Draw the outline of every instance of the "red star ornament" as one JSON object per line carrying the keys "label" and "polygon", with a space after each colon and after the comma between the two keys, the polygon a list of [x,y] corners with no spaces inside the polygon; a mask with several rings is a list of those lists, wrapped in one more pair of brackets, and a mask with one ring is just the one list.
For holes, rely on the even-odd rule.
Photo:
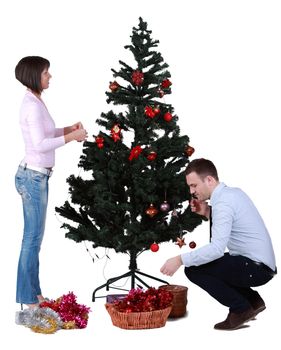
{"label": "red star ornament", "polygon": [[143,150],[142,150],[141,146],[138,145],[138,146],[133,147],[130,152],[129,158],[128,158],[131,162],[133,159],[137,159]]}
{"label": "red star ornament", "polygon": [[176,245],[180,246],[178,247],[181,248],[182,248],[182,246],[186,245],[185,240],[185,238],[178,237],[177,240]]}

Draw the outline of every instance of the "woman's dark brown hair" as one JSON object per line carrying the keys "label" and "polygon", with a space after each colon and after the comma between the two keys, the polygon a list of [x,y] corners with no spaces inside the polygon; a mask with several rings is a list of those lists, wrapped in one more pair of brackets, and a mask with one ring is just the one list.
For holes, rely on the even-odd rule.
{"label": "woman's dark brown hair", "polygon": [[195,159],[190,162],[187,166],[185,172],[186,176],[187,175],[193,172],[194,172],[202,179],[204,179],[207,175],[212,176],[215,180],[219,181],[217,170],[214,164],[209,160],[202,158],[198,158],[200,159]]}
{"label": "woman's dark brown hair", "polygon": [[16,79],[20,81],[23,85],[30,89],[34,92],[39,94],[42,92],[41,79],[41,74],[44,69],[48,69],[50,66],[50,62],[46,59],[39,56],[28,56],[21,59],[18,63],[15,69],[15,73]]}

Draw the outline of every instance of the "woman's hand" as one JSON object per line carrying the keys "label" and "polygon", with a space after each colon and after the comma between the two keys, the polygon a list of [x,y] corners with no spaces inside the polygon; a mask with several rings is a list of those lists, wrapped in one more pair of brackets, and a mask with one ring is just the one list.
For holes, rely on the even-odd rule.
{"label": "woman's hand", "polygon": [[70,126],[64,127],[64,135],[70,134],[72,132],[79,129],[83,129],[84,128],[82,123],[80,122],[78,122]]}
{"label": "woman's hand", "polygon": [[75,140],[79,142],[84,141],[85,141],[88,135],[87,131],[85,129],[81,128],[77,129],[79,128],[76,129],[72,132],[69,134],[73,136],[73,140]]}
{"label": "woman's hand", "polygon": [[71,126],[70,127],[71,131],[73,131],[77,129],[84,129],[83,124],[80,122],[78,122],[76,123]]}
{"label": "woman's hand", "polygon": [[82,123],[80,122],[78,122],[70,126],[64,128],[64,132],[65,142],[67,143],[71,141],[75,140],[79,142],[85,141],[88,135],[87,131],[84,128]]}
{"label": "woman's hand", "polygon": [[65,141],[67,143],[74,140],[79,141],[77,142],[85,141],[88,135],[87,131],[85,129],[81,128],[76,128],[75,130],[69,133],[64,135]]}

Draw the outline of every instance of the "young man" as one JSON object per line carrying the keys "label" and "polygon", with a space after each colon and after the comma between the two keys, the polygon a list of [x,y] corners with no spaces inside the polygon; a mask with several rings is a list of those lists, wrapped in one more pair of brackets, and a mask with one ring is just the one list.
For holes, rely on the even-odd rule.
{"label": "young man", "polygon": [[[263,221],[259,213],[250,198],[241,189],[228,187],[219,180],[216,168],[211,161],[203,159],[196,159],[189,163],[186,169],[186,180],[194,199],[190,203],[192,211],[196,212],[210,219],[211,229],[210,243],[193,251],[168,259],[161,269],[162,274],[172,276],[181,265],[185,265],[185,273],[188,279],[206,291],[214,298],[222,304],[230,308],[226,320],[215,325],[214,329],[225,330],[233,330],[239,328],[246,322],[254,318],[257,314],[265,309],[265,303],[258,293],[250,287],[265,285],[277,272],[274,253],[270,237]],[[209,205],[205,201],[210,199]]]}

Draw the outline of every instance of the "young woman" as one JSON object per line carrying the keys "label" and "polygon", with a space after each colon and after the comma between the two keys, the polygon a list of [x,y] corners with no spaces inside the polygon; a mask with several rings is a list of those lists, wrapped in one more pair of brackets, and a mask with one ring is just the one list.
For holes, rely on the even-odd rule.
{"label": "young woman", "polygon": [[55,163],[55,150],[60,147],[71,141],[83,141],[87,138],[87,133],[80,121],[71,126],[63,128],[56,128],[54,121],[48,111],[41,97],[42,92],[49,87],[49,83],[51,76],[49,69],[50,64],[48,60],[44,58],[36,56],[29,56],[21,59],[18,63],[15,69],[15,76],[27,89],[20,110],[20,125],[25,146],[25,155],[18,168],[15,178],[15,182],[16,188],[22,199],[24,220],[24,227],[22,243],[18,266],[17,279],[16,302],[27,305],[29,307],[36,307],[44,298],[41,291],[39,277],[39,253],[44,233],[48,199],[48,181]]}

